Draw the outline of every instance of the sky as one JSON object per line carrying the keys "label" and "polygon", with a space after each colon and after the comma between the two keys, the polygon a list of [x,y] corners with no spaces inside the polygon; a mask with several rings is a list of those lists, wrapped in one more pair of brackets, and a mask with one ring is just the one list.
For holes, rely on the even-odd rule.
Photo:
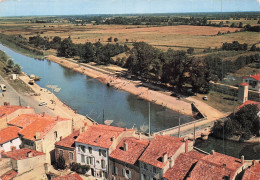
{"label": "sky", "polygon": [[147,13],[171,13],[194,12],[221,12],[221,7],[223,12],[260,11],[260,0],[0,0],[0,16],[23,16],[46,15],[74,15],[97,14],[124,14]]}

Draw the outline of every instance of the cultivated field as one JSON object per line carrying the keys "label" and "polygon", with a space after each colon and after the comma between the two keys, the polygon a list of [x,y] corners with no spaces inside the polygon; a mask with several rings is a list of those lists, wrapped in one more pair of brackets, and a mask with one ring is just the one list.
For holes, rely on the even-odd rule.
{"label": "cultivated field", "polygon": [[[51,39],[55,36],[59,36],[63,38],[71,37],[74,43],[96,42],[100,40],[102,43],[106,43],[109,37],[118,38],[120,43],[125,43],[127,38],[129,46],[133,42],[143,41],[161,49],[166,50],[170,48],[177,50],[185,50],[190,47],[195,48],[195,52],[200,52],[209,47],[214,48],[220,48],[223,42],[231,42],[235,40],[239,41],[241,43],[246,43],[250,45],[260,42],[258,41],[259,34],[254,32],[234,32],[236,31],[240,31],[240,28],[219,27],[201,26],[197,26],[181,25],[177,26],[149,27],[142,25],[94,25],[88,24],[85,26],[77,26],[73,24],[56,23],[42,24],[24,22],[24,23],[19,22],[19,23],[0,21],[0,32],[6,34],[14,34],[18,35],[20,34],[28,39],[30,37],[39,34],[43,37],[45,36]],[[217,36],[218,32],[227,33],[228,31],[232,33]]]}

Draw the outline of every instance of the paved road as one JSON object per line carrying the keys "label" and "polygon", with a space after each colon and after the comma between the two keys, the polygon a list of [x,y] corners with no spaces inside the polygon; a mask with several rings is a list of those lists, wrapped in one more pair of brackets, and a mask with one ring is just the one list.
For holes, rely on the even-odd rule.
{"label": "paved road", "polygon": [[1,96],[0,99],[0,105],[3,105],[5,101],[6,102],[10,102],[10,105],[18,105],[29,106],[35,109],[35,112],[40,114],[43,112],[44,112],[49,115],[55,116],[55,115],[52,110],[49,109],[45,107],[41,106],[38,105],[38,102],[31,98],[30,96],[21,94],[16,91],[10,84],[8,84],[7,80],[5,80],[0,74],[0,84],[5,84],[7,89],[6,92],[2,93],[4,94],[4,97]]}

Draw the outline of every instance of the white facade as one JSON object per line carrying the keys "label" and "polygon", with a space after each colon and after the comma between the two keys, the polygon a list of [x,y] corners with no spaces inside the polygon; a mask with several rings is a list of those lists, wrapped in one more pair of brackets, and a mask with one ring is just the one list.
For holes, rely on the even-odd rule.
{"label": "white facade", "polygon": [[75,141],[76,153],[76,162],[81,164],[84,165],[88,165],[90,166],[90,170],[86,173],[89,175],[93,176],[97,178],[104,179],[108,179],[105,177],[108,177],[108,158],[109,150],[104,148],[88,145],[82,143],[76,142]]}
{"label": "white facade", "polygon": [[243,82],[249,84],[249,89],[251,90],[260,91],[260,82],[255,79],[251,77],[250,77],[243,79]]}
{"label": "white facade", "polygon": [[8,141],[2,144],[0,144],[0,158],[1,156],[1,152],[6,152],[11,151],[11,148],[14,147],[17,149],[20,149],[21,142],[20,138],[15,138],[15,139]]}

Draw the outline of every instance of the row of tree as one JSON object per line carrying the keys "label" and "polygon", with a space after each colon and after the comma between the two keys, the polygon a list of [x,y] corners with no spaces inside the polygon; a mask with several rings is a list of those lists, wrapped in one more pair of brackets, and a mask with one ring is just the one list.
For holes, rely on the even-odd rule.
{"label": "row of tree", "polygon": [[8,58],[4,52],[0,51],[0,60],[4,65],[3,69],[7,72],[6,73],[12,72],[17,74],[21,73],[21,69],[20,65],[14,63],[12,59]]}

